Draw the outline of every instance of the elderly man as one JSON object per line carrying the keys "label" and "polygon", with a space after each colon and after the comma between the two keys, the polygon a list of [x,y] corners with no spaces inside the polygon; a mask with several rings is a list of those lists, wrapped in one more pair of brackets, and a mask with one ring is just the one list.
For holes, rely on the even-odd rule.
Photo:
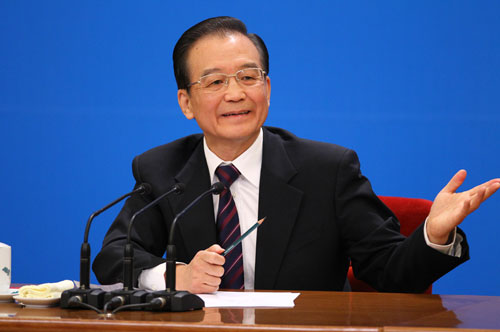
{"label": "elderly man", "polygon": [[[343,290],[350,260],[356,276],[381,291],[420,292],[448,271],[468,259],[468,247],[464,233],[455,227],[500,187],[500,179],[495,179],[462,193],[455,192],[467,176],[464,170],[459,171],[437,196],[426,222],[407,239],[399,233],[399,223],[390,210],[382,204],[372,190],[369,181],[361,174],[357,157],[353,151],[336,145],[301,139],[282,129],[263,126],[269,110],[271,87],[268,54],[264,41],[255,34],[248,34],[245,25],[235,18],[217,17],[200,22],[185,32],[176,44],[173,55],[179,106],[188,120],[195,119],[203,133],[189,136],[147,151],[134,159],[133,171],[137,184],[148,182],[152,187],[151,195],[130,197],[105,237],[102,249],[94,263],[94,270],[101,284],[121,281],[123,248],[130,216],[178,182],[186,183],[186,192],[180,196],[167,198],[136,220],[132,235],[135,251],[134,278],[140,287],[153,290],[164,288],[165,266],[163,256],[170,226],[175,215],[200,193],[208,189],[213,182],[222,181],[227,188],[220,195],[203,201],[179,222],[175,240],[178,259],[176,288],[198,293],[227,289]],[[237,238],[264,215],[267,221],[226,257],[220,254]]]}

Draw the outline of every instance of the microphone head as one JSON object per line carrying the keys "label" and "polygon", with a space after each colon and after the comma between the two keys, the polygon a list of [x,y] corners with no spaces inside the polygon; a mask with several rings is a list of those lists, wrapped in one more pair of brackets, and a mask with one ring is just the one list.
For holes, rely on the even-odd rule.
{"label": "microphone head", "polygon": [[211,190],[212,190],[214,195],[219,195],[225,188],[224,184],[220,182],[216,182],[211,186]]}
{"label": "microphone head", "polygon": [[140,189],[140,193],[143,194],[147,195],[147,194],[151,193],[152,189],[151,185],[148,183],[142,183],[139,187],[138,189]]}
{"label": "microphone head", "polygon": [[175,184],[172,188],[176,194],[182,194],[184,192],[185,188],[185,184],[183,183],[178,183],[176,184]]}

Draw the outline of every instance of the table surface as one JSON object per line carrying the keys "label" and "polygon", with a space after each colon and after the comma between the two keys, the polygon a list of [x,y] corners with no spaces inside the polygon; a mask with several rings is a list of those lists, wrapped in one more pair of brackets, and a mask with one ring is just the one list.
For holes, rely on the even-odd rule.
{"label": "table surface", "polygon": [[281,331],[440,331],[462,329],[496,329],[500,330],[500,297],[496,296],[431,295],[423,294],[366,293],[346,292],[303,292],[295,301],[295,308],[206,308],[196,311],[177,313],[164,313],[141,311],[124,311],[107,318],[89,310],[62,309],[58,307],[40,309],[20,306],[14,303],[0,303],[0,331],[64,331],[70,329],[85,331],[166,331],[214,331],[218,330],[231,331],[254,331],[259,329]]}

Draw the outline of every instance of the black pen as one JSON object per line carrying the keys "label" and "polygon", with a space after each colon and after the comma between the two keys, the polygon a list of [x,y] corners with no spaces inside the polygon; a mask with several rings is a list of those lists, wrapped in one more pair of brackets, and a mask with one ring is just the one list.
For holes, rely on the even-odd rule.
{"label": "black pen", "polygon": [[231,251],[245,238],[253,231],[261,225],[262,223],[266,218],[266,216],[258,221],[251,227],[242,235],[227,248],[222,254],[222,256],[225,256]]}

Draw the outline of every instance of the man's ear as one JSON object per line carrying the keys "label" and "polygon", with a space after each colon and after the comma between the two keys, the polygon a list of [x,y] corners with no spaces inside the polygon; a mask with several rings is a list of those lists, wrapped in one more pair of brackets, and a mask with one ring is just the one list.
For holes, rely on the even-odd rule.
{"label": "man's ear", "polygon": [[269,77],[270,76],[266,76],[266,88],[267,92],[268,106],[270,106],[271,87],[271,81]]}
{"label": "man's ear", "polygon": [[194,114],[191,110],[191,103],[189,94],[186,89],[179,89],[177,94],[178,98],[178,102],[181,109],[184,115],[188,120],[192,120],[194,118]]}

